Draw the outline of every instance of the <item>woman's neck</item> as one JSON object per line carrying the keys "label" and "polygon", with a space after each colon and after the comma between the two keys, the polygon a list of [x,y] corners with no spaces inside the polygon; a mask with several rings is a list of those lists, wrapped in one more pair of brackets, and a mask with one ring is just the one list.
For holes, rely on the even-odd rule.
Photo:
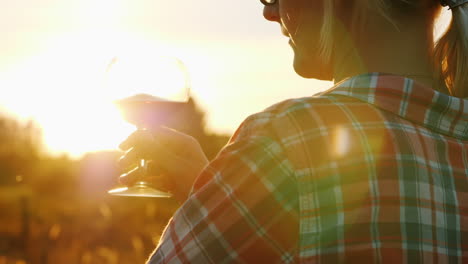
{"label": "woman's neck", "polygon": [[425,25],[413,24],[408,26],[397,28],[390,24],[386,28],[381,26],[369,26],[364,29],[366,33],[356,37],[351,37],[351,33],[341,32],[342,38],[336,42],[341,44],[336,46],[334,57],[334,81],[338,82],[348,77],[370,72],[379,72],[399,75],[408,77],[428,86],[432,86],[432,68],[430,56],[432,49],[432,34],[426,34]]}

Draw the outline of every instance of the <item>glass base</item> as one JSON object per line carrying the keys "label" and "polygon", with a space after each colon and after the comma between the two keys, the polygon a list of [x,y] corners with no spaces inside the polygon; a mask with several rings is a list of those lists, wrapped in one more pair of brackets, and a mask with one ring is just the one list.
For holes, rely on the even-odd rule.
{"label": "glass base", "polygon": [[116,188],[109,191],[108,190],[108,194],[119,196],[141,197],[152,197],[167,198],[172,197],[172,194],[170,193],[157,190],[147,185],[147,183],[143,182],[138,182],[134,185],[129,187]]}

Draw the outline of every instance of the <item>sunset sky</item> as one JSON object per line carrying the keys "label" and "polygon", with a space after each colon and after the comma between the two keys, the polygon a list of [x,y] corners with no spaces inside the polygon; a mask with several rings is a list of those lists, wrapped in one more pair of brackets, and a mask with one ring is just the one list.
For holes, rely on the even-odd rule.
{"label": "sunset sky", "polygon": [[50,150],[55,153],[66,152],[76,157],[87,151],[115,148],[134,128],[124,122],[110,102],[118,95],[102,86],[107,65],[114,56],[156,54],[176,57],[184,62],[191,76],[194,97],[207,113],[208,128],[213,131],[231,133],[247,116],[283,99],[310,95],[330,86],[330,83],[303,79],[294,74],[292,67],[292,52],[277,24],[263,20],[261,2],[255,0],[241,1],[204,0],[200,1],[122,0],[30,0],[14,1],[0,0],[0,110],[24,119],[33,118],[43,127],[45,140]]}

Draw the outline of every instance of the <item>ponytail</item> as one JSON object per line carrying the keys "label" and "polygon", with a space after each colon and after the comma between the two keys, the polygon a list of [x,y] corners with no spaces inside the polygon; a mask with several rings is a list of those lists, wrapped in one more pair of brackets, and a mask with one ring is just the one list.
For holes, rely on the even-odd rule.
{"label": "ponytail", "polygon": [[452,8],[452,20],[447,30],[436,44],[434,50],[434,57],[433,55],[435,80],[436,89],[441,90],[448,90],[451,95],[462,98],[468,97],[468,3]]}

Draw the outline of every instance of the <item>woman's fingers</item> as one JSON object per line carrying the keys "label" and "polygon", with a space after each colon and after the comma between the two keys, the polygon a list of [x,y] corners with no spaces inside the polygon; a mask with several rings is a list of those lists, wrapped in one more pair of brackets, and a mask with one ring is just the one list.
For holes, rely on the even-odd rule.
{"label": "woman's fingers", "polygon": [[136,146],[129,150],[123,155],[119,158],[118,162],[119,166],[123,169],[128,169],[129,167],[133,167],[139,164],[141,160],[142,159],[149,160],[153,160],[157,159],[156,151],[159,149],[153,144],[152,145],[148,144],[145,146]]}
{"label": "woman's fingers", "polygon": [[119,148],[125,151],[126,151],[134,147],[139,145],[143,145],[151,143],[154,141],[154,137],[150,131],[146,130],[138,130],[134,132],[131,135],[119,145]]}
{"label": "woman's fingers", "polygon": [[152,131],[146,130],[138,130],[134,132],[124,141],[119,145],[119,148],[125,151],[133,149],[137,149],[141,152],[146,152],[142,154],[147,154],[154,151],[155,147],[163,148],[167,148],[172,151],[176,152],[185,146],[189,142],[194,140],[191,136],[181,133],[175,130],[164,127],[160,127]]}
{"label": "woman's fingers", "polygon": [[[171,191],[180,200],[185,199],[189,191],[194,180],[202,170],[209,163],[198,141],[193,137],[165,127],[160,127],[150,132],[146,130],[140,130],[133,133],[119,146],[123,149],[127,151],[119,161],[119,165],[125,170],[137,166],[141,158],[146,160],[154,167],[158,169],[148,169],[148,173],[144,176],[145,181],[149,181],[157,187]],[[141,171],[136,171],[132,170],[121,177],[121,182],[125,184],[129,182],[134,182],[137,177],[136,175],[140,175]]]}
{"label": "woman's fingers", "polygon": [[161,127],[153,131],[143,130],[138,130],[133,133],[123,142],[118,146],[123,150],[128,151],[120,158],[119,163],[121,167],[126,168],[137,163],[139,159],[143,158],[148,159],[156,159],[161,158],[165,159],[167,154],[172,153],[173,155],[184,154],[187,150],[193,148],[194,145],[199,143],[192,137],[187,135],[165,127]]}
{"label": "woman's fingers", "polygon": [[145,130],[137,130],[131,134],[128,138],[119,145],[119,148],[126,151],[124,155],[120,157],[119,161],[119,165],[124,169],[136,164],[143,158],[148,159],[152,159],[152,154],[155,150],[156,146],[154,137],[151,131]]}
{"label": "woman's fingers", "polygon": [[163,191],[167,191],[174,192],[174,179],[169,178],[165,173],[163,173],[161,169],[152,162],[148,162],[146,170],[145,168],[137,167],[119,176],[119,181],[120,183],[127,186],[130,186],[134,184],[139,181],[144,181],[149,183],[149,185],[154,187]]}
{"label": "woman's fingers", "polygon": [[138,153],[134,150],[132,149],[128,151],[125,154],[120,157],[118,161],[118,165],[123,169],[126,169],[133,165],[134,165],[138,163]]}
{"label": "woman's fingers", "polygon": [[119,182],[124,185],[131,185],[133,184],[140,179],[142,174],[142,169],[139,167],[137,167],[133,169],[119,176]]}

